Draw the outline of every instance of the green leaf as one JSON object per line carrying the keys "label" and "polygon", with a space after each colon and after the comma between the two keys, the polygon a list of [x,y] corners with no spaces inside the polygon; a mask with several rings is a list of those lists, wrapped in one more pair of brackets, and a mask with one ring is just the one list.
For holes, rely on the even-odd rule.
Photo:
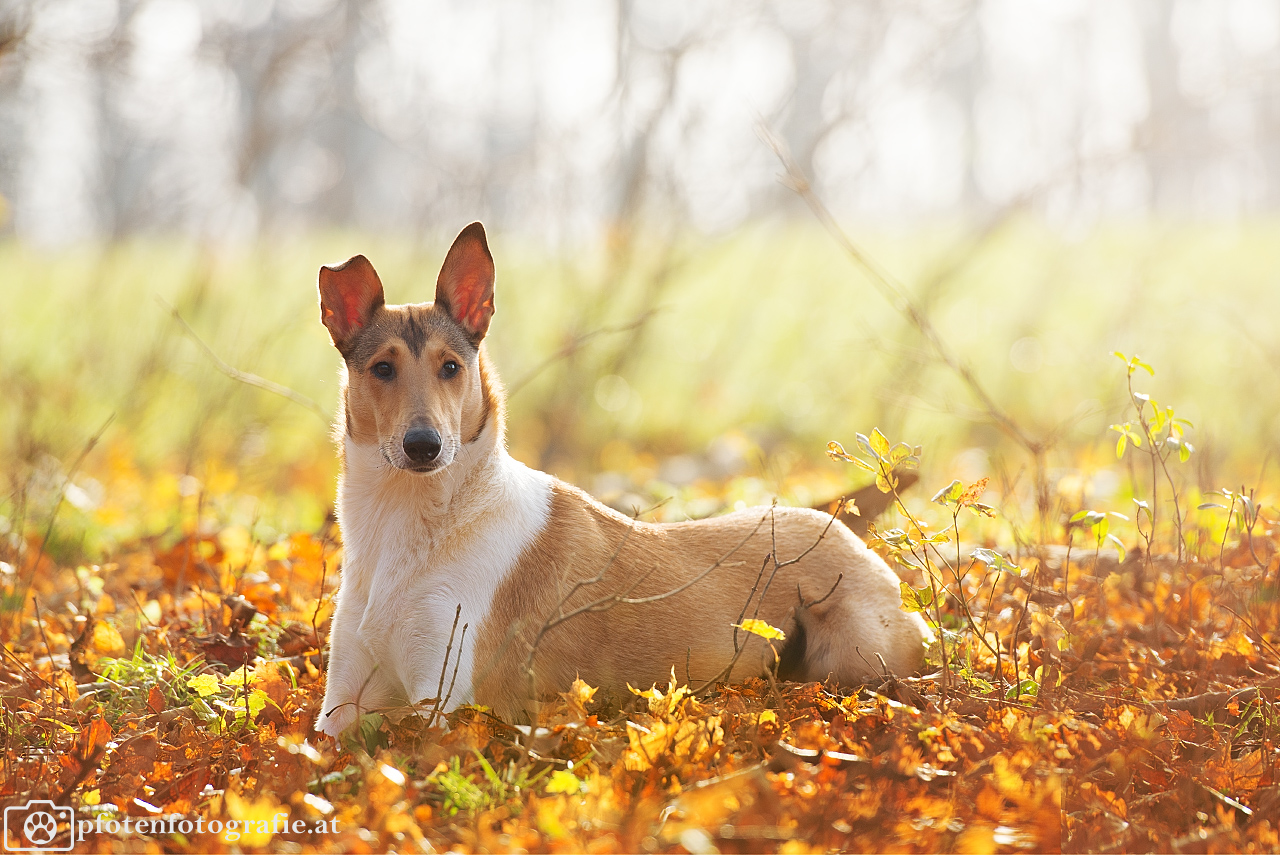
{"label": "green leaf", "polygon": [[868,455],[873,457],[876,456],[871,444],[870,439],[865,435],[860,433],[856,433],[855,436],[858,446]]}
{"label": "green leaf", "polygon": [[1208,502],[1200,504],[1197,509],[1199,510],[1218,509],[1227,509],[1227,507],[1221,504]]}
{"label": "green leaf", "polygon": [[221,721],[221,716],[208,706],[208,705],[203,699],[197,698],[191,703],[191,708],[197,717],[206,722],[211,722],[215,720]]}
{"label": "green leaf", "polygon": [[1001,554],[991,549],[980,547],[974,549],[971,554],[973,558],[985,564],[992,569],[1016,574],[1021,576],[1025,574],[1023,568],[1007,559]]}
{"label": "green leaf", "polygon": [[1071,522],[1077,522],[1085,518],[1091,511],[1085,510],[1081,510],[1071,516],[1069,520]]}
{"label": "green leaf", "polygon": [[989,505],[978,502],[972,502],[966,507],[976,516],[996,517],[996,509]]}
{"label": "green leaf", "polygon": [[1106,539],[1111,542],[1117,549],[1119,562],[1123,562],[1125,558],[1126,552],[1124,545],[1114,534],[1108,534]]}
{"label": "green leaf", "polygon": [[909,612],[922,612],[933,604],[933,592],[931,588],[927,587],[917,590],[906,582],[900,582],[900,593],[902,608]]}
{"label": "green leaf", "polygon": [[1118,441],[1116,448],[1116,455],[1118,459],[1122,458],[1126,449],[1128,440],[1128,433],[1122,433]]}
{"label": "green leaf", "polygon": [[953,480],[951,484],[937,492],[932,498],[932,502],[940,504],[947,504],[956,502],[964,492],[964,486],[960,480]]}
{"label": "green leaf", "polygon": [[1181,462],[1187,462],[1194,451],[1193,446],[1188,442],[1181,442],[1179,450],[1179,458]]}
{"label": "green leaf", "polygon": [[876,457],[880,459],[887,459],[890,451],[890,443],[881,431],[877,428],[873,428],[870,440],[871,447]]}
{"label": "green leaf", "polygon": [[1168,408],[1168,411],[1162,410],[1156,401],[1152,400],[1154,424],[1154,431],[1159,432],[1163,427],[1166,421],[1172,414],[1172,408]]}
{"label": "green leaf", "polygon": [[1031,678],[1026,678],[1015,686],[1010,686],[1005,695],[1006,699],[1011,700],[1015,700],[1020,697],[1024,696],[1037,697],[1039,686]]}
{"label": "green leaf", "polygon": [[911,457],[913,451],[911,447],[905,443],[900,442],[895,444],[889,449],[888,456],[890,465],[896,467]]}

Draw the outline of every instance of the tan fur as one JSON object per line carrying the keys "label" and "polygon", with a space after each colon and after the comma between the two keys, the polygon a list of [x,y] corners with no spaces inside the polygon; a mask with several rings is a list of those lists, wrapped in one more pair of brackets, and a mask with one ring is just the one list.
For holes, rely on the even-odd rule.
{"label": "tan fur", "polygon": [[[676,595],[643,604],[615,604],[604,610],[579,614],[544,635],[533,662],[535,698],[562,689],[578,675],[589,683],[623,690],[627,683],[645,687],[666,681],[673,666],[679,679],[697,683],[719,676],[733,657],[735,622],[754,615],[759,598],[751,598],[752,587],[770,585],[757,617],[794,635],[799,618],[811,627],[805,677],[849,683],[879,672],[878,651],[891,671],[905,675],[917,668],[923,651],[921,628],[900,609],[896,584],[884,566],[846,527],[815,511],[784,507],[751,509],[708,520],[668,524],[639,523],[621,515],[568,484],[555,483],[550,524],[501,585],[477,642],[476,698],[511,716],[526,708],[529,684],[524,668],[530,648],[547,619],[620,592],[635,600],[675,590],[708,569],[704,579]],[[762,638],[739,631],[739,643],[747,646],[736,669],[739,676],[758,674],[774,661]],[[814,547],[801,561],[771,574],[775,539],[779,562],[787,562]],[[593,579],[604,569],[604,577],[565,599],[574,583]],[[820,605],[798,609],[801,595],[810,604],[833,590],[832,596]],[[841,630],[823,635],[823,627]]]}

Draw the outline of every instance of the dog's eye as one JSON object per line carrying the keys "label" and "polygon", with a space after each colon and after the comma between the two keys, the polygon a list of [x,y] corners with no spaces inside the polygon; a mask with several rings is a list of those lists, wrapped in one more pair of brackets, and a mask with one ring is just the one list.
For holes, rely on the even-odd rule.
{"label": "dog's eye", "polygon": [[384,361],[380,361],[373,366],[372,371],[375,376],[384,379],[389,379],[394,376],[395,370],[391,363]]}
{"label": "dog's eye", "polygon": [[450,378],[457,374],[460,367],[458,363],[452,360],[444,362],[440,370],[440,376],[446,379]]}

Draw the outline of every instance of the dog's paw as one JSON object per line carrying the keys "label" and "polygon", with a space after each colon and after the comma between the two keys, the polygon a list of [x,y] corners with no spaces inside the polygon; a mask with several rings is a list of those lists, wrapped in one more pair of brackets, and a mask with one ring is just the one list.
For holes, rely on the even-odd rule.
{"label": "dog's paw", "polygon": [[321,712],[317,719],[315,727],[316,731],[331,736],[335,740],[357,720],[356,704],[343,704],[332,708],[326,707],[327,712]]}

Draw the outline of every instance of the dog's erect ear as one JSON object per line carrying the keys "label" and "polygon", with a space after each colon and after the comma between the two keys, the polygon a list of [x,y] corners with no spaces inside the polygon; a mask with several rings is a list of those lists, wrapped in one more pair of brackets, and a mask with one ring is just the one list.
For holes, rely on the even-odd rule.
{"label": "dog's erect ear", "polygon": [[477,342],[485,336],[494,312],[494,293],[495,269],[483,226],[477,221],[463,229],[455,240],[444,261],[438,278],[435,302],[445,308],[449,313]]}
{"label": "dog's erect ear", "polygon": [[343,264],[320,267],[318,280],[322,321],[329,331],[334,345],[344,353],[346,346],[357,331],[367,325],[374,311],[385,303],[381,281],[371,263],[362,255],[355,255]]}

